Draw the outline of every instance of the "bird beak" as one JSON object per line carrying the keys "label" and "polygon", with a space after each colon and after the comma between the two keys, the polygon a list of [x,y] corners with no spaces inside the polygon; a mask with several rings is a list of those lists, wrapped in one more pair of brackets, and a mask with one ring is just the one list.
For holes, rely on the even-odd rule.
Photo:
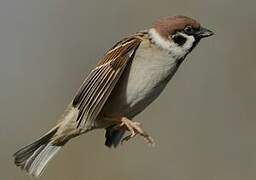
{"label": "bird beak", "polygon": [[197,38],[202,39],[200,38],[204,38],[214,35],[214,34],[215,33],[210,30],[206,28],[203,27],[202,26],[196,34]]}

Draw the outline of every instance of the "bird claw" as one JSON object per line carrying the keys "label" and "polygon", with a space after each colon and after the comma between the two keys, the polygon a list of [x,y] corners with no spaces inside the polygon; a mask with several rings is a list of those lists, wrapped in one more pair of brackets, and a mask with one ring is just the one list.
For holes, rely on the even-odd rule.
{"label": "bird claw", "polygon": [[144,139],[149,145],[154,146],[155,146],[155,143],[152,137],[150,136],[144,131],[142,129],[140,126],[141,126],[141,123],[137,122],[134,122],[126,118],[122,118],[121,121],[120,125],[119,123],[119,128],[122,127],[123,127],[127,130],[130,131],[130,134],[122,139],[121,144],[123,144],[123,143],[128,141],[134,137],[138,134],[144,138]]}

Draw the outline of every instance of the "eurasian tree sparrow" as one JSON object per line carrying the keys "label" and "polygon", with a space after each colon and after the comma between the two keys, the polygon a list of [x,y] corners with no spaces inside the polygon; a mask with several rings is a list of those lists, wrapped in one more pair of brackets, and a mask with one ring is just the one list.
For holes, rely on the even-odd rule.
{"label": "eurasian tree sparrow", "polygon": [[[149,30],[142,31],[123,39],[115,44],[103,57],[85,80],[72,101],[56,125],[48,132],[32,144],[26,146],[14,154],[15,164],[25,170],[31,175],[35,176],[39,176],[50,159],[71,139],[75,137],[97,128],[101,128],[106,129],[106,138],[105,145],[109,147],[113,146],[115,147],[121,142],[129,140],[137,134],[145,138],[148,143],[154,144],[153,139],[141,128],[140,123],[131,120],[142,111],[153,101],[158,97],[186,57],[198,43],[203,38],[213,35],[213,32],[201,26],[196,20],[183,16],[176,16],[174,17],[168,17],[157,20]],[[129,135],[123,138],[126,131],[130,131]]]}

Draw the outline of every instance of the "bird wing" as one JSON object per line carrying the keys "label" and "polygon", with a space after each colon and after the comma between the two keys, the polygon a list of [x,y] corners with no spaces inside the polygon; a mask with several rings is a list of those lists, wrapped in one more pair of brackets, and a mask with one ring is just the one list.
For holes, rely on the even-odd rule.
{"label": "bird wing", "polygon": [[129,61],[133,59],[136,50],[140,44],[142,40],[139,34],[132,36],[128,37],[122,40],[112,47],[103,57],[99,62],[96,67],[92,70],[79,89],[72,103],[73,107],[77,108],[79,112],[77,119],[77,128],[82,128],[86,126],[86,128],[92,127],[94,121],[100,112],[102,108],[119,79]]}

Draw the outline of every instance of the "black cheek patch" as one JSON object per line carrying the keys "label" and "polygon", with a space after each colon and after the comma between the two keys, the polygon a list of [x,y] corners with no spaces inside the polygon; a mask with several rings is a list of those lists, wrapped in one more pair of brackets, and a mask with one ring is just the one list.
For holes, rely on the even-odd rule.
{"label": "black cheek patch", "polygon": [[177,35],[173,37],[173,41],[180,46],[182,46],[184,43],[185,45],[185,43],[187,39],[184,37],[180,35]]}

